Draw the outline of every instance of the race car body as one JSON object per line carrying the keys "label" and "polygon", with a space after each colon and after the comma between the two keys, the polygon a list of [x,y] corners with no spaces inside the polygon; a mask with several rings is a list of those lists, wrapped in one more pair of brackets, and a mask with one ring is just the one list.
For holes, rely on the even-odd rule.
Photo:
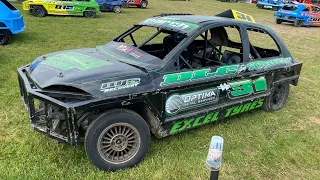
{"label": "race car body", "polygon": [[128,5],[127,4],[125,0],[97,0],[95,1],[99,4],[100,8],[100,11],[104,12],[109,11],[113,11],[115,13],[120,13],[121,11],[121,9],[124,5],[124,7]]}
{"label": "race car body", "polygon": [[270,28],[256,23],[252,16],[233,10],[229,10],[214,16],[204,16],[185,14],[165,14],[146,19],[118,36],[108,43],[94,48],[63,51],[40,56],[31,63],[18,69],[18,77],[22,99],[30,115],[32,128],[55,139],[77,146],[84,140],[80,137],[85,137],[84,144],[89,159],[98,168],[104,170],[116,170],[134,166],[142,161],[150,146],[150,132],[159,138],[168,136],[255,109],[262,108],[266,111],[276,111],[285,105],[289,92],[289,84],[297,85],[302,64],[294,60],[281,39]]}
{"label": "race car body", "polygon": [[21,15],[19,10],[12,4],[9,1],[5,0],[0,0],[0,45],[6,45],[9,41],[11,34],[17,34],[23,32],[25,29],[23,16]]}
{"label": "race car body", "polygon": [[298,27],[303,26],[320,26],[320,7],[312,4],[294,4],[290,5],[286,5],[281,9],[274,14],[276,21],[277,24],[281,24],[283,22],[289,22],[295,24],[293,25]]}
{"label": "race car body", "polygon": [[147,8],[148,4],[148,0],[127,0],[127,4],[130,6],[135,6],[141,8]]}
{"label": "race car body", "polygon": [[29,12],[35,16],[39,17],[43,17],[49,14],[54,15],[65,15],[80,16],[84,16],[90,18],[95,18],[97,13],[101,11],[100,10],[99,6],[95,0],[80,1],[72,0],[69,1],[65,0],[57,1],[59,0],[27,0],[22,3],[23,5],[23,10],[29,11]]}
{"label": "race car body", "polygon": [[259,0],[256,4],[257,7],[261,9],[267,9],[278,10],[282,8],[284,4],[282,1],[272,0]]}

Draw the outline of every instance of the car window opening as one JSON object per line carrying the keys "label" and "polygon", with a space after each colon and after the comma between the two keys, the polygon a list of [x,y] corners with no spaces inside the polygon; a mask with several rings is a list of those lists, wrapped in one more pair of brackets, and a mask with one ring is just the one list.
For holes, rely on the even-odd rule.
{"label": "car window opening", "polygon": [[240,28],[235,26],[220,26],[208,30],[199,35],[181,54],[178,61],[174,64],[181,69],[186,69],[199,68],[211,66],[219,66],[224,65],[237,64],[243,62],[243,48],[241,40],[240,32]]}
{"label": "car window opening", "polygon": [[298,9],[298,7],[294,5],[286,5],[284,6],[283,6],[282,10],[294,11]]}
{"label": "car window opening", "polygon": [[273,38],[266,32],[260,29],[252,28],[248,28],[247,30],[249,38],[250,52],[250,56],[251,60],[263,58],[274,57],[279,56],[280,54],[279,46]]}
{"label": "car window opening", "polygon": [[164,59],[166,55],[176,47],[183,39],[187,37],[185,34],[183,34],[170,30],[152,27],[144,26],[137,26],[135,30],[130,31],[126,34],[115,39],[114,41],[118,42],[122,42],[136,47],[148,53],[161,59]]}

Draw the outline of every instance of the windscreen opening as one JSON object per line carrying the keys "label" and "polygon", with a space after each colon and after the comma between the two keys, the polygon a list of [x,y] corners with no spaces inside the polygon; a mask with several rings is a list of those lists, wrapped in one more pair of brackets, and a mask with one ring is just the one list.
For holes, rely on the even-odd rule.
{"label": "windscreen opening", "polygon": [[298,7],[296,6],[291,6],[287,5],[282,8],[283,10],[294,11],[298,9]]}
{"label": "windscreen opening", "polygon": [[157,57],[161,59],[164,59],[166,55],[176,47],[183,39],[187,37],[185,34],[182,34],[177,32],[164,29],[146,26],[137,26],[133,31],[129,31],[129,32],[119,37],[114,40],[116,42],[122,42],[131,45],[140,49],[147,53]]}

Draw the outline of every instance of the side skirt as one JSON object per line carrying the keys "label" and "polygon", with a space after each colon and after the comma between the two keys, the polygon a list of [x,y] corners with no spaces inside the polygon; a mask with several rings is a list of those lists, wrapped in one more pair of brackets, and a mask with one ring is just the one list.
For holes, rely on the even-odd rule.
{"label": "side skirt", "polygon": [[264,102],[264,98],[260,98],[258,99],[241,103],[237,105],[226,107],[212,111],[210,111],[191,116],[187,118],[183,118],[175,121],[165,122],[166,123],[161,123],[155,119],[151,120],[152,132],[156,137],[160,138],[175,134],[194,128],[213,122],[227,118],[238,114],[260,108],[263,104]]}

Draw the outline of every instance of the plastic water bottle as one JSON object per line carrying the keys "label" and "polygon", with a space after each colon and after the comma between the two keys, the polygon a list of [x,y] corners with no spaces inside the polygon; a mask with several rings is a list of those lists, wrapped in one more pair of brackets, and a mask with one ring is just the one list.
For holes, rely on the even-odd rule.
{"label": "plastic water bottle", "polygon": [[218,136],[212,136],[208,153],[206,161],[206,167],[211,171],[219,171],[219,170],[221,166],[222,160],[223,142],[224,141],[222,137]]}

